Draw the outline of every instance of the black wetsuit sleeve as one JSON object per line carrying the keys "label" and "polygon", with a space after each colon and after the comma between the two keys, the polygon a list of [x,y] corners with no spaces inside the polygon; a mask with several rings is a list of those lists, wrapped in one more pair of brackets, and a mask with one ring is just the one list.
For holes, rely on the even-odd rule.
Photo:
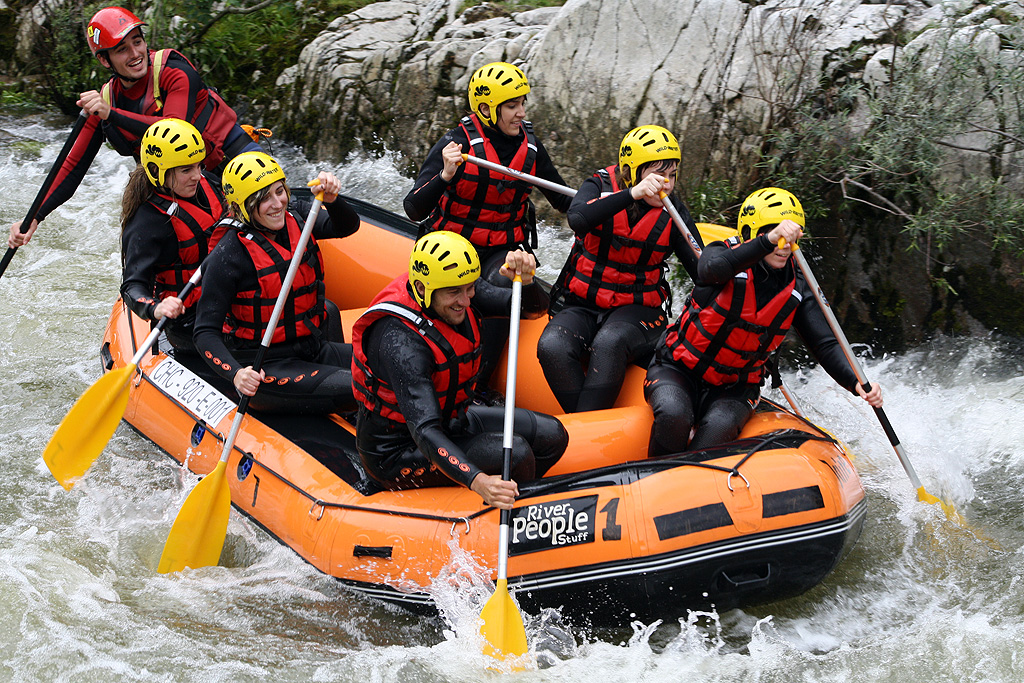
{"label": "black wetsuit sleeve", "polygon": [[204,268],[201,296],[197,305],[195,326],[193,338],[197,349],[211,367],[221,376],[230,381],[242,366],[229,351],[223,340],[223,326],[236,292],[255,289],[258,283],[252,260],[241,244],[235,231],[229,230],[210,255]]}
{"label": "black wetsuit sleeve", "polygon": [[100,119],[96,116],[89,116],[61,167],[35,218],[40,222],[51,213],[74,195],[105,139],[100,127]]}
{"label": "black wetsuit sleeve", "polygon": [[[421,453],[453,481],[469,487],[475,477],[481,470],[467,460],[464,453],[445,433],[440,408],[431,378],[435,369],[433,354],[419,334],[397,319],[386,317],[374,323],[368,331],[365,346],[369,351],[368,360],[379,378],[391,387],[410,434]],[[446,453],[468,466],[468,472],[453,464],[441,452]]]}
{"label": "black wetsuit sleeve", "polygon": [[121,289],[121,296],[135,314],[144,319],[151,320],[157,302],[154,298],[156,276],[163,266],[174,263],[178,253],[178,243],[169,217],[157,211],[148,203],[141,206],[135,215],[124,228],[122,235],[122,258],[124,262]]}
{"label": "black wetsuit sleeve", "polygon": [[717,241],[707,245],[697,264],[697,277],[694,282],[700,285],[723,285],[738,273],[750,268],[773,251],[774,247],[763,234],[754,239],[750,240],[734,248],[730,248],[723,242]]}
{"label": "black wetsuit sleeve", "polygon": [[[567,185],[553,163],[548,153],[538,138],[537,140],[536,175],[541,178],[563,186]],[[538,188],[554,209],[562,213],[567,213],[574,198],[567,195],[544,188]]]}
{"label": "black wetsuit sleeve", "polygon": [[437,206],[449,184],[457,181],[462,172],[462,165],[458,168],[451,181],[447,182],[440,176],[444,166],[442,151],[445,146],[454,141],[461,145],[463,154],[469,152],[469,143],[461,127],[447,132],[430,150],[420,170],[413,187],[404,199],[404,210],[410,219],[417,222],[426,219]]}
{"label": "black wetsuit sleeve", "polygon": [[840,344],[836,338],[802,274],[798,273],[796,286],[803,296],[794,318],[793,326],[813,356],[839,385],[856,395],[857,376],[848,362]]}
{"label": "black wetsuit sleeve", "polygon": [[[316,240],[347,237],[357,232],[360,226],[360,218],[354,209],[342,198],[338,197],[334,202],[324,205],[314,224],[313,235]],[[289,203],[289,210],[294,213],[303,225],[313,204],[313,198],[292,199]]]}
{"label": "black wetsuit sleeve", "polygon": [[599,178],[592,176],[585,180],[572,200],[567,211],[567,221],[570,227],[576,235],[582,238],[620,211],[626,210],[634,201],[630,194],[629,190],[623,190],[601,197],[602,186]]}

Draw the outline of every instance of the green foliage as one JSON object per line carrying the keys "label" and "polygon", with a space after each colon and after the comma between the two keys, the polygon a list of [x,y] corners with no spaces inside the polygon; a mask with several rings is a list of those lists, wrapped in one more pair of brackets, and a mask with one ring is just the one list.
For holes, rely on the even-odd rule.
{"label": "green foliage", "polygon": [[85,27],[89,16],[105,5],[101,3],[87,3],[77,0],[55,9],[50,21],[43,28],[43,37],[38,54],[33,56],[41,66],[44,79],[44,95],[64,113],[75,114],[78,110],[76,102],[80,93],[86,90],[97,89],[106,78],[106,73],[92,56],[85,42]]}
{"label": "green foliage", "polygon": [[[812,214],[826,210],[820,198],[838,185],[845,200],[842,210],[886,212],[900,219],[915,245],[931,254],[958,240],[983,238],[1005,253],[1024,255],[1024,200],[1018,187],[1005,179],[1019,173],[1017,168],[1024,146],[1024,62],[1003,58],[977,35],[967,38],[948,27],[937,31],[925,48],[904,50],[890,72],[890,82],[873,90],[861,85],[821,86],[790,113],[792,125],[771,135],[761,166],[772,183],[801,189],[801,199]],[[1021,27],[1002,27],[1001,42],[1020,48],[1024,43]],[[962,172],[951,161],[970,164]]]}
{"label": "green foliage", "polygon": [[5,87],[0,83],[0,111],[10,114],[19,115],[39,111],[45,109],[45,103],[33,96],[33,94],[16,88]]}
{"label": "green foliage", "polygon": [[326,25],[326,18],[315,12],[298,10],[294,2],[276,1],[254,12],[218,15],[222,9],[251,7],[257,3],[234,0],[216,4],[203,0],[159,0],[153,7],[153,26],[149,40],[152,48],[172,47],[181,51],[197,66],[207,83],[217,88],[226,101],[232,105],[272,96],[276,78],[283,69],[296,62],[302,46]]}
{"label": "green foliage", "polygon": [[[301,49],[335,17],[371,4],[374,0],[309,0],[300,6],[293,0],[274,0],[254,11],[248,10],[260,4],[257,0],[225,0],[215,3],[204,0],[152,0],[131,5],[130,9],[147,20],[146,36],[150,49],[177,48],[194,63],[208,84],[217,88],[226,101],[237,109],[254,100],[264,101],[273,97],[276,79],[284,69],[297,62]],[[37,59],[45,76],[45,95],[65,113],[76,113],[75,101],[83,90],[97,88],[110,76],[90,54],[84,39],[86,22],[96,11],[110,3],[73,0],[58,9],[45,27],[46,37]]]}
{"label": "green foliage", "polygon": [[728,207],[732,207],[736,205],[738,199],[733,185],[727,180],[706,180],[688,193],[686,203],[695,222],[715,223],[729,226],[735,224],[735,214],[730,216]]}

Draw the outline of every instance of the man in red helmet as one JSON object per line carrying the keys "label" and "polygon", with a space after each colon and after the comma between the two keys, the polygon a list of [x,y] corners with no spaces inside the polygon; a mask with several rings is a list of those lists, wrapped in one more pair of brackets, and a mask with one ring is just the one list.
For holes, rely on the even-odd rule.
{"label": "man in red helmet", "polygon": [[82,92],[77,103],[89,116],[51,186],[30,228],[22,234],[20,220],[11,226],[8,246],[16,249],[30,240],[40,221],[73,196],[105,139],[121,154],[139,159],[139,141],[150,125],[164,118],[178,118],[192,123],[200,132],[206,145],[205,169],[219,176],[225,162],[243,151],[262,150],[237,123],[237,117],[216,92],[208,88],[193,65],[176,50],[149,51],[142,30],[145,23],[129,10],[119,7],[107,7],[96,13],[89,22],[86,35],[90,49],[102,66],[111,72],[112,77],[101,89]]}

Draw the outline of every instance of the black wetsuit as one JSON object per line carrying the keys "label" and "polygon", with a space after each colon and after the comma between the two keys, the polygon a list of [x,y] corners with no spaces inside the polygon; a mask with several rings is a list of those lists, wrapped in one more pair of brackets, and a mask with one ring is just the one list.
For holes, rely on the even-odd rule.
{"label": "black wetsuit", "polygon": [[[122,282],[120,290],[122,299],[136,315],[145,320],[154,320],[154,309],[159,302],[154,299],[157,274],[177,263],[179,258],[179,244],[170,216],[159,211],[150,202],[144,202],[123,229],[121,238],[123,269]],[[189,306],[181,316],[166,323],[164,329],[169,341],[177,349],[185,351],[194,350],[193,338],[195,318],[195,306]],[[190,203],[208,213],[212,210],[200,186],[193,198],[177,198],[177,203]],[[207,252],[207,243],[199,245],[201,259]]]}
{"label": "black wetsuit", "polygon": [[[300,413],[319,413],[350,410],[355,406],[351,388],[351,345],[331,341],[327,330],[322,330],[320,334],[306,336],[293,343],[271,344],[262,367],[267,378],[249,402],[254,410]],[[237,292],[257,290],[259,286],[255,266],[250,255],[238,240],[228,235],[220,241],[209,257],[204,276],[202,295],[197,306],[194,341],[197,349],[220,376],[232,382],[237,370],[252,365],[262,340],[262,333],[252,340],[223,334],[223,324]],[[313,232],[313,238],[322,239],[350,236],[360,227],[359,215],[339,197],[335,202],[325,205],[317,219]],[[289,209],[303,224],[311,207],[312,199],[290,201]],[[263,231],[269,238],[285,245],[288,237],[286,228],[275,232]]]}
{"label": "black wetsuit", "polygon": [[[442,149],[453,141],[461,145],[463,153],[470,153],[469,140],[461,127],[456,127],[445,134],[432,148],[423,164],[413,187],[404,199],[404,210],[411,220],[418,222],[426,220],[437,207],[442,196],[451,184],[456,183],[462,175],[464,166],[460,166],[451,180],[446,182],[441,176],[444,166]],[[510,288],[511,282],[499,273],[507,252],[521,247],[532,252],[528,238],[524,243],[489,247],[476,246],[482,267],[481,278],[499,287]],[[482,361],[480,387],[487,384],[507,339],[507,328],[494,321],[484,321]],[[524,134],[522,130],[515,136],[509,136],[492,126],[486,126],[484,130],[502,165],[508,166],[521,146]],[[561,185],[566,184],[553,164],[547,151],[537,139],[536,176]],[[572,202],[571,197],[543,188],[538,188],[554,209],[564,214]]]}
{"label": "black wetsuit", "polygon": [[[449,424],[442,423],[441,409],[432,380],[436,365],[430,348],[417,332],[394,316],[385,316],[370,325],[364,336],[363,346],[373,375],[393,389],[405,424],[381,417],[360,406],[357,423],[357,445],[365,470],[383,489],[398,489],[459,484],[469,487],[478,473],[501,474],[502,454],[503,408],[472,405]],[[556,418],[529,410],[516,409],[512,464],[513,480],[524,481],[541,476],[560,458],[568,443],[568,434]],[[507,316],[511,298],[511,290],[495,287],[480,279],[471,305],[483,315]],[[546,308],[546,297],[538,285],[523,288],[523,311],[527,314],[540,314]],[[465,471],[438,455],[442,450],[457,455],[456,460],[469,466]]]}
{"label": "black wetsuit", "polygon": [[[759,402],[760,384],[740,383],[718,386],[707,382],[672,357],[669,347],[663,343],[658,348],[647,375],[644,394],[655,413],[649,452],[651,456],[709,447],[735,438]],[[698,263],[698,271],[692,296],[701,306],[708,305],[735,274],[753,268],[757,306],[761,308],[788,285],[795,272],[796,286],[802,297],[794,316],[792,325],[814,357],[837,382],[852,393],[856,393],[856,377],[801,273],[790,264],[780,269],[772,269],[762,260],[776,248],[762,235],[733,249],[718,241],[708,245]],[[687,442],[693,425],[697,430],[688,447]]]}
{"label": "black wetsuit", "polygon": [[[552,310],[555,314],[541,335],[538,345],[538,357],[549,385],[565,413],[611,408],[622,386],[628,364],[633,363],[646,367],[667,324],[667,309],[636,304],[605,308],[574,294],[560,283],[553,294]],[[630,224],[635,225],[647,212],[660,210],[641,200],[633,200],[628,188],[602,197],[602,180],[592,175],[582,185],[567,214],[568,223],[579,239],[600,230],[616,213],[630,210]],[[670,228],[670,246],[692,279],[696,273],[697,256],[680,230],[674,224]],[[699,233],[685,205],[673,195],[672,202],[695,239],[703,246]],[[569,276],[571,257],[558,281],[562,284]]]}

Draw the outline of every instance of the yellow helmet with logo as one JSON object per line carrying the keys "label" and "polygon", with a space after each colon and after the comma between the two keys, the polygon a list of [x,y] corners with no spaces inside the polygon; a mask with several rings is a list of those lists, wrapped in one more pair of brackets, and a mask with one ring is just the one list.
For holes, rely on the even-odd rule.
{"label": "yellow helmet with logo", "polygon": [[671,132],[661,126],[653,125],[645,125],[633,129],[624,136],[619,149],[619,166],[628,168],[630,172],[625,183],[627,187],[632,187],[638,180],[639,169],[642,165],[655,161],[681,161],[680,147],[676,138]]}
{"label": "yellow helmet with logo", "polygon": [[[411,253],[409,267],[409,278],[414,296],[423,308],[430,308],[432,291],[443,288],[466,285],[476,281],[481,274],[481,264],[475,247],[461,234],[445,230],[438,230],[427,234],[416,242]],[[424,290],[422,295],[417,291],[416,282],[422,283]]]}
{"label": "yellow helmet with logo", "polygon": [[507,101],[530,93],[530,86],[523,71],[514,65],[504,62],[494,62],[482,66],[474,72],[469,82],[468,94],[471,111],[480,115],[479,104],[488,104],[489,110],[487,120],[490,125],[496,125],[498,118],[498,106]]}
{"label": "yellow helmet with logo", "polygon": [[193,125],[180,119],[166,118],[151,125],[144,134],[140,144],[140,161],[150,182],[156,187],[166,186],[166,174],[168,170],[182,166],[186,166],[203,161],[206,156],[206,148],[199,132]]}
{"label": "yellow helmet with logo", "polygon": [[801,202],[791,193],[782,189],[771,187],[758,190],[748,196],[742,204],[737,224],[737,233],[741,240],[746,241],[757,235],[760,230],[767,226],[774,226],[786,219],[792,220],[803,228],[805,224],[805,217]]}
{"label": "yellow helmet with logo", "polygon": [[245,200],[256,192],[277,182],[285,180],[285,175],[280,165],[270,156],[263,152],[252,151],[239,154],[229,162],[222,175],[222,187],[227,205],[237,205],[243,221],[251,224],[251,217],[245,207]]}

